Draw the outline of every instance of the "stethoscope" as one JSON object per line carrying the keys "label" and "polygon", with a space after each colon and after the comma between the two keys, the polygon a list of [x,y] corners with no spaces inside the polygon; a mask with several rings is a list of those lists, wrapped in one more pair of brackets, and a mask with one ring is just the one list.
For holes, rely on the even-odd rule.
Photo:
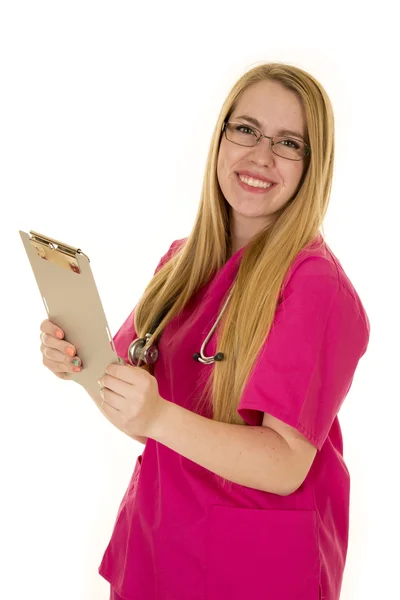
{"label": "stethoscope", "polygon": [[[169,309],[168,307],[156,320],[149,333],[145,334],[145,338],[137,338],[131,343],[128,349],[128,357],[129,361],[132,366],[140,366],[140,362],[150,365],[154,364],[158,360],[159,354],[157,346],[161,333],[158,337],[155,343],[154,343],[143,351],[143,349]],[[233,292],[236,280],[213,327],[201,346],[200,353],[193,354],[193,359],[204,364],[212,364],[216,361],[222,361],[226,356],[220,351],[215,356],[208,357],[204,355],[205,348],[216,328],[224,312]]]}

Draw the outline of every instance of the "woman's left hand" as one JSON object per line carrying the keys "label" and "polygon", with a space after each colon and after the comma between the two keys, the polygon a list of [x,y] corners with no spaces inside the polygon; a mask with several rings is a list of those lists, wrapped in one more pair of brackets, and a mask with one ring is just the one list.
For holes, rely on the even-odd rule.
{"label": "woman's left hand", "polygon": [[105,374],[99,380],[99,384],[103,389],[99,391],[104,400],[101,409],[111,423],[129,436],[141,436],[150,437],[154,426],[159,419],[166,402],[159,394],[157,380],[145,370],[135,366],[110,364],[107,368]]}

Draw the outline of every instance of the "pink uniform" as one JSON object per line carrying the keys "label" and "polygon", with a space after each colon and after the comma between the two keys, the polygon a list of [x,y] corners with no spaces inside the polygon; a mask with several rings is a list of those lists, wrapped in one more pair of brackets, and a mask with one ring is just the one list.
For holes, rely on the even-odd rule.
{"label": "pink uniform", "polygon": [[[350,476],[343,458],[342,434],[337,414],[350,388],[358,362],[367,349],[370,330],[369,320],[360,299],[338,260],[324,241],[323,249],[316,249],[312,243],[295,258],[284,282],[271,332],[260,353],[240,402],[238,412],[249,425],[261,426],[264,411],[298,429],[318,450],[310,471],[298,490],[285,497],[232,483],[224,489],[213,473],[150,438],[135,465],[132,477],[120,506],[111,538],[98,571],[110,583],[116,599],[135,600],[339,600],[348,542]],[[196,386],[215,368],[195,361],[192,355],[199,351],[222,307],[224,298],[236,275],[244,247],[231,257],[210,283],[200,289],[181,314],[171,321],[161,336],[154,374],[162,397],[192,411],[199,390]],[[133,322],[133,310],[114,338],[118,355],[128,362],[127,352],[130,342],[137,337]],[[175,241],[157,266],[158,270],[186,239]],[[205,350],[207,357],[219,351],[215,332]]]}

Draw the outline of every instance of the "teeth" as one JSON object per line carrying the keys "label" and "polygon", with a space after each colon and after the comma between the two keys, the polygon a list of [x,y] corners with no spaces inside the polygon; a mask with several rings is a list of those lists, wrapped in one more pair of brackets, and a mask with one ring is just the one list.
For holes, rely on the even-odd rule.
{"label": "teeth", "polygon": [[248,185],[255,187],[267,188],[272,186],[274,184],[266,182],[247,177],[242,177],[244,176],[239,175],[239,179],[243,182],[244,182]]}

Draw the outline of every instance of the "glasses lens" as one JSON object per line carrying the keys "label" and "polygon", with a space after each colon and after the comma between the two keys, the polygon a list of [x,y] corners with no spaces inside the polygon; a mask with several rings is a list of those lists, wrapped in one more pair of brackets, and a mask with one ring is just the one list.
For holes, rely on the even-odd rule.
{"label": "glasses lens", "polygon": [[256,145],[257,141],[257,134],[255,130],[251,127],[244,124],[231,122],[226,124],[226,135],[227,139],[237,144],[245,146],[252,146]]}
{"label": "glasses lens", "polygon": [[275,137],[274,140],[273,151],[279,156],[293,160],[298,160],[304,157],[306,148],[304,143],[298,140],[290,138],[284,137]]}

